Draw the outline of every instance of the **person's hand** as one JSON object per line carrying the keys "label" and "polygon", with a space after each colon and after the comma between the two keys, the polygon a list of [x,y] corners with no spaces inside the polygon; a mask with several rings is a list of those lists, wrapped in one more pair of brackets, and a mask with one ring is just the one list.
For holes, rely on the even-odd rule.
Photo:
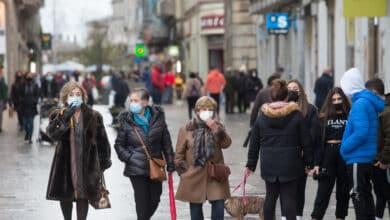
{"label": "person's hand", "polygon": [[43,100],[43,103],[47,103],[48,99],[47,98],[43,98],[42,102]]}
{"label": "person's hand", "polygon": [[253,173],[253,171],[247,167],[245,167],[244,172],[245,175],[248,176],[252,175]]}
{"label": "person's hand", "polygon": [[206,121],[206,125],[214,132],[216,132],[218,130],[218,126],[215,120],[211,119],[209,119]]}
{"label": "person's hand", "polygon": [[76,111],[76,107],[71,107],[69,108],[68,108],[64,111],[63,118],[65,122],[68,122],[75,112]]}
{"label": "person's hand", "polygon": [[387,164],[384,164],[379,161],[373,165],[377,167],[378,167],[383,170],[385,170],[389,167],[388,166]]}
{"label": "person's hand", "polygon": [[313,174],[314,174],[318,175],[319,173],[319,168],[320,170],[319,166],[314,166],[314,167],[311,172]]}
{"label": "person's hand", "polygon": [[311,171],[315,169],[313,168],[312,170],[311,168],[306,166],[305,168],[305,172],[307,175],[311,175],[314,173]]}
{"label": "person's hand", "polygon": [[167,166],[167,171],[170,172],[174,172],[175,171],[175,167],[174,163],[168,163]]}
{"label": "person's hand", "polygon": [[53,100],[54,102],[58,102],[60,100],[58,98],[54,98]]}

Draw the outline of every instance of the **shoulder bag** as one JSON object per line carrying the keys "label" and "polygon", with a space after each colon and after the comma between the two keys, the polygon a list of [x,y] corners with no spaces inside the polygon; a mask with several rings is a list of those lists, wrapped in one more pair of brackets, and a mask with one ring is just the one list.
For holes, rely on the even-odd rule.
{"label": "shoulder bag", "polygon": [[167,177],[165,169],[166,163],[166,161],[163,154],[162,153],[163,159],[153,158],[151,157],[149,152],[140,135],[136,128],[133,125],[133,128],[137,136],[143,147],[145,153],[147,157],[149,164],[150,175],[150,179],[156,181],[163,181],[167,180]]}

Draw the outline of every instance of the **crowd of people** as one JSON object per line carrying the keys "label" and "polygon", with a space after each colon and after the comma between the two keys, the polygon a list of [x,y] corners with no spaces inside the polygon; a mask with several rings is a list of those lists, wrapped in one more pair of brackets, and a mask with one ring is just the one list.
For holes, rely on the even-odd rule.
{"label": "crowd of people", "polygon": [[[219,119],[220,102],[224,93],[227,114],[234,112],[234,104],[238,103],[237,109],[243,113],[254,102],[250,119],[251,132],[245,174],[254,174],[259,163],[261,178],[265,181],[266,193],[264,207],[264,220],[271,220],[275,218],[276,201],[280,197],[282,219],[301,220],[303,215],[307,177],[312,176],[319,183],[311,216],[313,220],[323,219],[329,204],[333,189],[336,184],[336,219],[345,219],[348,214],[348,205],[351,198],[357,219],[382,219],[386,205],[390,202],[389,164],[390,160],[390,94],[385,95],[384,83],[378,77],[365,82],[358,69],[352,68],[343,75],[340,82],[341,87],[333,87],[333,81],[329,81],[330,74],[327,69],[315,85],[315,93],[327,90],[327,94],[317,97],[315,105],[310,103],[303,86],[298,80],[284,81],[278,73],[270,76],[264,89],[255,71],[222,73],[213,67],[203,83],[198,74],[192,72],[186,80],[177,80],[173,73],[161,74],[161,68],[154,64],[150,74],[144,72],[145,88],[129,89],[121,74],[113,76],[110,83],[116,92],[115,103],[125,109],[118,117],[119,125],[114,147],[120,161],[125,164],[124,175],[129,179],[134,190],[137,218],[141,220],[151,219],[158,206],[163,189],[162,182],[150,179],[149,160],[153,158],[165,160],[167,173],[178,172],[180,179],[175,198],[188,203],[192,220],[204,219],[202,206],[205,201],[211,202],[211,220],[220,220],[224,219],[224,201],[231,196],[228,177],[221,178],[211,175],[210,168],[215,165],[226,166],[222,152],[232,144],[229,131]],[[57,144],[47,188],[47,199],[58,200],[65,220],[72,219],[72,202],[76,202],[78,219],[87,219],[88,203],[99,198],[103,172],[111,166],[111,150],[101,114],[92,109],[96,81],[91,73],[81,77],[77,71],[71,75],[48,73],[39,80],[34,74],[18,72],[8,98],[8,89],[0,70],[0,109],[7,103],[18,113],[19,125],[26,133],[25,139],[31,143],[34,116],[37,114],[37,105],[40,99],[43,103],[55,103],[58,108],[50,113],[47,133]],[[182,97],[187,99],[189,120],[181,125],[174,149],[161,102],[172,100],[174,87],[179,87]],[[372,193],[372,187],[375,194],[375,202]]]}

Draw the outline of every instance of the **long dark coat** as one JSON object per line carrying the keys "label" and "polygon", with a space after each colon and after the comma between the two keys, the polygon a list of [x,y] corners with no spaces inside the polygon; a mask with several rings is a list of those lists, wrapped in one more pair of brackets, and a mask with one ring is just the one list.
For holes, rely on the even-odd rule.
{"label": "long dark coat", "polygon": [[[111,166],[111,159],[110,161],[111,152],[110,145],[106,133],[101,115],[84,104],[81,107],[82,121],[83,119],[84,142],[81,153],[82,163],[82,175],[78,177],[82,189],[77,192],[78,195],[89,200],[96,200],[99,190],[99,181],[103,171]],[[75,201],[75,195],[71,178],[70,151],[70,123],[65,123],[59,109],[53,112],[50,117],[50,121],[47,130],[50,137],[58,142],[52,164],[47,190],[47,199],[51,200],[70,201]]]}

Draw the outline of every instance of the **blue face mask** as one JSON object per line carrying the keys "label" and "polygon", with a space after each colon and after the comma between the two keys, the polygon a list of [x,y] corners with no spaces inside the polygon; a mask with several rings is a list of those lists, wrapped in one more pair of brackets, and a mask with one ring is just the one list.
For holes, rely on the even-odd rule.
{"label": "blue face mask", "polygon": [[142,107],[140,103],[130,103],[130,104],[129,108],[130,112],[137,114],[141,113],[142,109]]}
{"label": "blue face mask", "polygon": [[67,102],[70,107],[75,107],[77,108],[81,106],[83,102],[82,98],[79,96],[76,96],[72,97],[68,97]]}
{"label": "blue face mask", "polygon": [[47,76],[46,78],[50,83],[53,79],[53,76]]}

